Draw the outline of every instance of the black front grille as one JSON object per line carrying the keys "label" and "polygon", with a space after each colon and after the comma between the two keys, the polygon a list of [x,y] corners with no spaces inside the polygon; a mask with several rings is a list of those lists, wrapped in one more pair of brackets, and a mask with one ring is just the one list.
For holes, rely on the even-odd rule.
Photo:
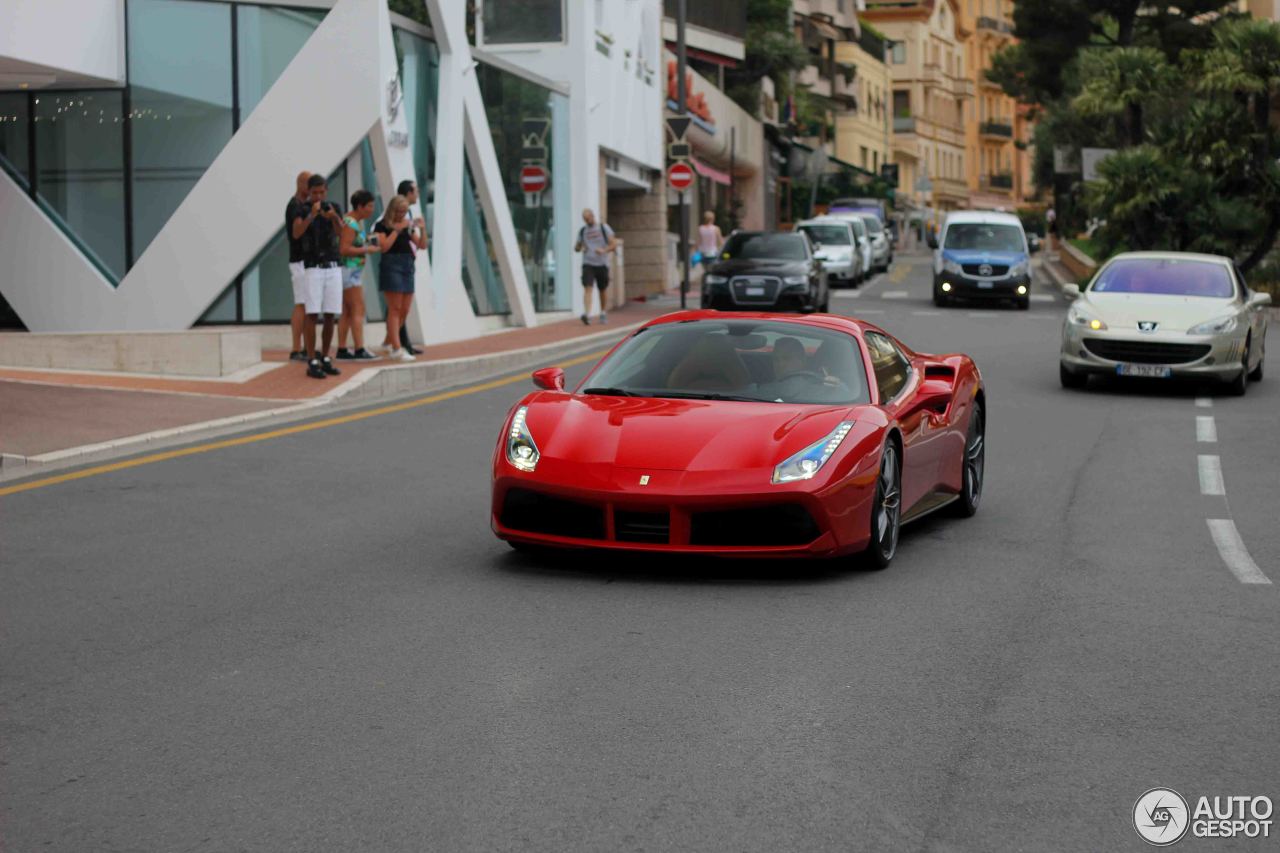
{"label": "black front grille", "polygon": [[985,272],[981,271],[982,264],[962,264],[963,272],[969,275],[987,277],[995,277],[1007,275],[1009,269],[1008,265],[995,265],[997,264],[985,265],[990,267],[990,272]]}
{"label": "black front grille", "polygon": [[[771,305],[775,303],[781,284],[778,278],[748,276],[734,278],[730,283],[730,290],[735,304],[742,305]],[[748,295],[748,288],[754,289],[763,288],[763,294]]]}
{"label": "black front grille", "polygon": [[1083,342],[1090,353],[1101,358],[1121,362],[1151,364],[1179,364],[1193,362],[1209,354],[1212,346],[1205,344],[1186,344],[1086,338]]}
{"label": "black front grille", "polygon": [[508,529],[551,535],[587,539],[605,539],[605,520],[603,508],[564,499],[523,489],[513,488],[506,493],[500,517],[501,524]]}
{"label": "black front grille", "polygon": [[670,516],[668,512],[647,512],[615,510],[614,515],[615,537],[618,541],[668,544],[670,535]]}
{"label": "black front grille", "polygon": [[751,546],[756,547],[802,545],[813,541],[821,532],[806,508],[796,504],[779,504],[769,506],[720,511],[693,513],[690,521],[691,525],[690,540],[692,545],[719,546]]}

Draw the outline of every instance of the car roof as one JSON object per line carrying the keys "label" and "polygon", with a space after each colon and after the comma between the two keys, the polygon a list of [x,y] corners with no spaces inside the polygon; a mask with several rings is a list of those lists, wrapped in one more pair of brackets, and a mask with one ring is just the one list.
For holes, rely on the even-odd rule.
{"label": "car roof", "polygon": [[728,312],[706,309],[691,309],[667,314],[649,321],[642,328],[673,323],[697,320],[717,320],[721,321],[748,320],[771,321],[822,328],[849,333],[859,333],[868,329],[873,331],[884,332],[878,326],[854,317],[825,314],[813,314],[803,315],[766,312]]}
{"label": "car roof", "polygon": [[831,216],[820,216],[800,221],[794,226],[798,228],[805,225],[823,224],[832,225],[837,225],[842,224],[847,226],[849,224],[847,219]]}
{"label": "car roof", "polygon": [[946,214],[944,226],[952,224],[1009,224],[1021,226],[1021,221],[1016,215],[992,211],[953,211]]}
{"label": "car roof", "polygon": [[1179,260],[1193,260],[1205,262],[1211,262],[1229,265],[1233,263],[1232,259],[1225,256],[1201,253],[1170,251],[1136,251],[1120,253],[1109,259],[1108,263],[1116,260],[1125,259]]}

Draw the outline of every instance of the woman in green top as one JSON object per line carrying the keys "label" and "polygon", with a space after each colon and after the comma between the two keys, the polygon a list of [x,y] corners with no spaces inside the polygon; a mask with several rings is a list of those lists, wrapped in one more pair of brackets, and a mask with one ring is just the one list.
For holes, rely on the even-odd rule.
{"label": "woman in green top", "polygon": [[[362,280],[367,255],[380,251],[378,243],[369,241],[363,222],[374,214],[374,197],[368,190],[359,190],[351,195],[351,212],[344,218],[339,250],[343,260],[343,300],[338,332],[338,349],[336,355],[337,359],[372,360],[377,357],[364,348],[364,326],[366,313]],[[355,348],[354,353],[345,347],[348,330],[354,340]]]}

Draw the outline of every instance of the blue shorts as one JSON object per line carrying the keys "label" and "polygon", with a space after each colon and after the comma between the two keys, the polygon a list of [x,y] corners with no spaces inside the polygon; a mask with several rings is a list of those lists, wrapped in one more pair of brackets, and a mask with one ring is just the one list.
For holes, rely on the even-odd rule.
{"label": "blue shorts", "polygon": [[345,290],[360,287],[362,283],[362,278],[364,270],[363,265],[356,267],[344,267],[342,276],[343,288]]}

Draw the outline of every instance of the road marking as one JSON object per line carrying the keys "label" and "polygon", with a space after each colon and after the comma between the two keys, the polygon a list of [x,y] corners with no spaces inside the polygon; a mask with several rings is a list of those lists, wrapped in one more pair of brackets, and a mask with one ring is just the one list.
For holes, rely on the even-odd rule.
{"label": "road marking", "polygon": [[832,298],[840,298],[853,299],[860,298],[862,294],[858,291],[847,292],[843,291],[837,291],[830,294]]}
{"label": "road marking", "polygon": [[1196,416],[1196,433],[1198,442],[1211,443],[1217,443],[1216,423],[1212,416]]}
{"label": "road marking", "polygon": [[[499,388],[527,380],[529,372],[522,372],[515,375],[360,412],[254,434],[211,442],[102,465],[0,488],[0,497],[99,475],[155,463],[264,441],[365,420],[379,416],[401,412],[452,399]],[[569,367],[601,358],[609,349],[603,349],[559,363],[560,367]]]}
{"label": "road marking", "polygon": [[1031,294],[1029,298],[1031,302],[1043,302],[1047,303],[1056,301],[1055,297],[1049,294]]}
{"label": "road marking", "polygon": [[1271,582],[1254,561],[1246,548],[1235,524],[1231,519],[1206,519],[1212,537],[1224,562],[1241,583],[1270,585]]}
{"label": "road marking", "polygon": [[1220,462],[1220,457],[1216,455],[1198,455],[1198,471],[1201,493],[1205,495],[1225,495],[1225,487]]}
{"label": "road marking", "polygon": [[910,313],[914,316],[940,316],[943,312],[939,311],[915,310]]}
{"label": "road marking", "polygon": [[887,291],[881,294],[881,299],[905,299],[909,298],[908,292],[903,290],[897,290],[893,291]]}
{"label": "road marking", "polygon": [[1207,397],[1197,397],[1195,401],[1196,407],[1205,408],[1211,408],[1213,404],[1212,399]]}

